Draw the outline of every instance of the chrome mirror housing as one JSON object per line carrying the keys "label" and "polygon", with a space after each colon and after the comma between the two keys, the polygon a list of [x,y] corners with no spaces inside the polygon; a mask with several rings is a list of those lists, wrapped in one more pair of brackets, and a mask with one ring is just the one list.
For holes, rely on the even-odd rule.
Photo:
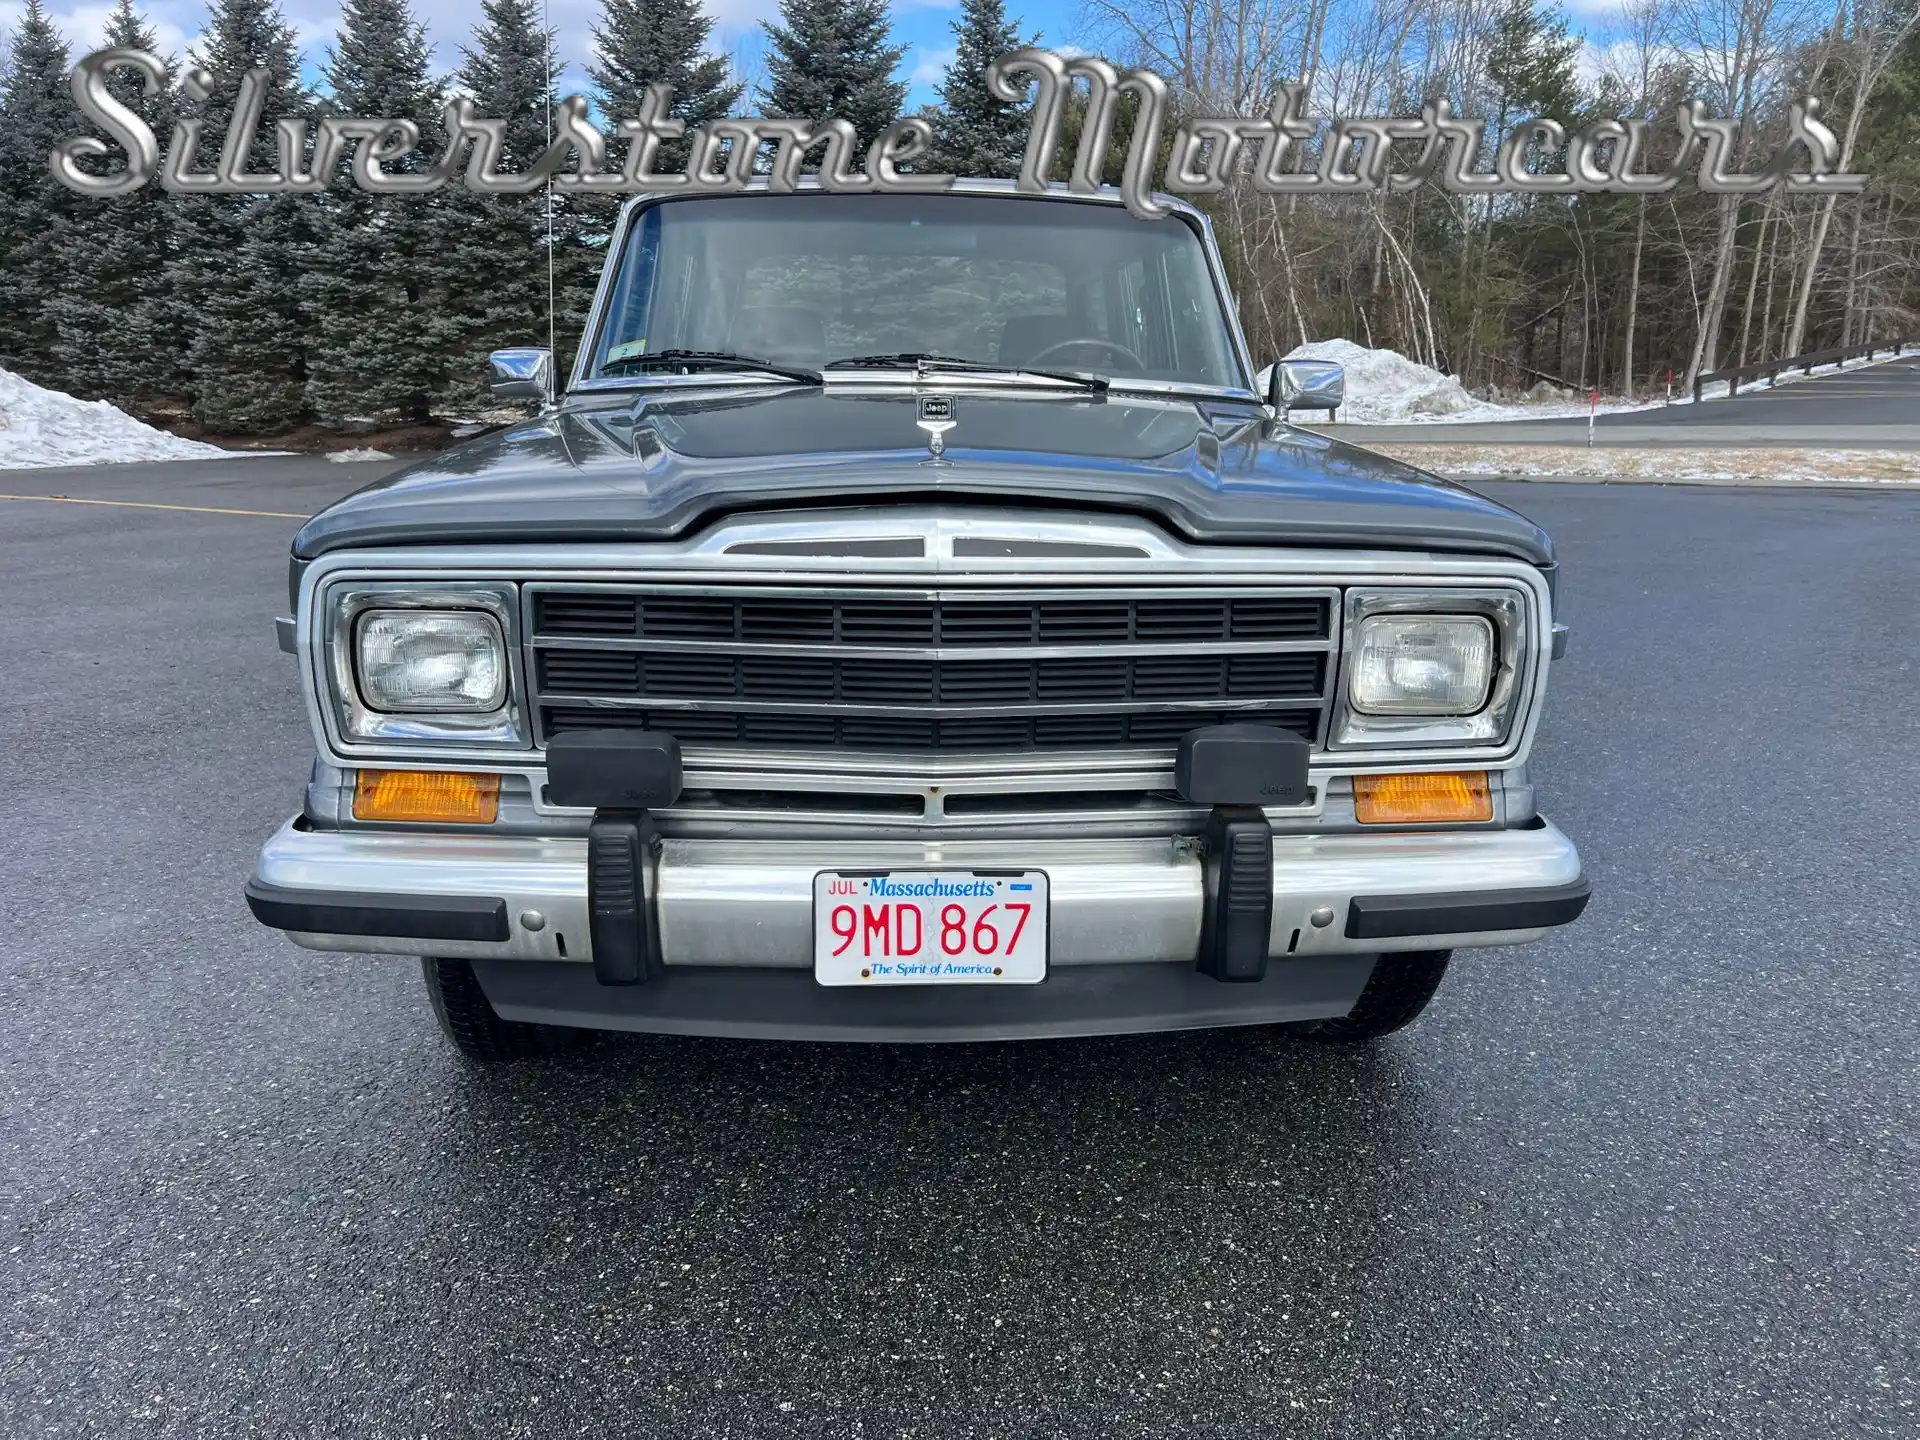
{"label": "chrome mirror housing", "polygon": [[1319,409],[1335,411],[1344,403],[1344,369],[1338,362],[1310,359],[1285,359],[1275,363],[1270,373],[1267,400],[1279,412],[1295,409]]}
{"label": "chrome mirror housing", "polygon": [[546,405],[552,401],[554,392],[554,376],[552,352],[544,348],[517,348],[494,351],[490,357],[489,389],[492,397],[498,400],[534,400]]}

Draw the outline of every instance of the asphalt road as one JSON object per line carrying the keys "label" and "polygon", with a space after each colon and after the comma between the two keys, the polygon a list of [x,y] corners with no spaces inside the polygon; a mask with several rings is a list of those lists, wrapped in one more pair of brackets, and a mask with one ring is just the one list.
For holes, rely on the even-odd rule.
{"label": "asphalt road", "polygon": [[[1912,495],[1530,485],[1492,488],[1558,533],[1573,635],[1537,754],[1545,807],[1583,846],[1596,897],[1579,924],[1536,947],[1463,958],[1421,1023],[1371,1049],[1338,1050],[1253,1032],[932,1050],[610,1038],[581,1056],[490,1074],[465,1069],[437,1034],[409,963],[303,953],[250,920],[239,891],[257,845],[296,804],[310,757],[291,665],[272,645],[291,521],[261,516],[0,500],[0,1361],[0,1434],[11,1437],[818,1435],[823,1436],[1906,1436],[1920,1433],[1920,948],[1915,937],[1920,509]],[[299,513],[355,472],[302,460],[0,477],[0,489]]]}
{"label": "asphalt road", "polygon": [[[1593,426],[1596,445],[1860,448],[1920,448],[1920,353],[1906,356],[1869,366],[1791,376],[1775,387],[1755,389],[1691,404],[1598,416]],[[1476,424],[1334,425],[1324,432],[1364,444],[1393,441],[1444,444],[1586,444],[1588,421],[1584,418],[1501,422]]]}

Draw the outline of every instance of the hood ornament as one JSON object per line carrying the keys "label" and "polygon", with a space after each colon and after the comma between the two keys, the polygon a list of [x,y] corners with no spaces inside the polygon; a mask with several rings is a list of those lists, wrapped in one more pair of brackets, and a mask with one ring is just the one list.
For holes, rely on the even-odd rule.
{"label": "hood ornament", "polygon": [[954,463],[944,458],[945,434],[957,424],[954,415],[954,402],[951,396],[922,395],[918,399],[918,427],[927,433],[930,456],[924,464],[949,465]]}

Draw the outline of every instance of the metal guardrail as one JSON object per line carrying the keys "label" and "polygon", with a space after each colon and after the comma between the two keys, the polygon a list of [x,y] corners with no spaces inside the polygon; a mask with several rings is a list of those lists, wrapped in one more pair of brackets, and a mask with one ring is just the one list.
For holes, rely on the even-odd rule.
{"label": "metal guardrail", "polygon": [[1770,388],[1778,374],[1796,369],[1805,374],[1822,365],[1843,363],[1847,360],[1861,357],[1872,358],[1883,350],[1896,357],[1908,346],[1920,347],[1920,338],[1839,347],[1701,374],[1693,382],[1693,398],[1696,403],[1701,402],[1703,389],[1709,383],[1725,381],[1729,384],[1729,397],[1737,392],[1739,385],[1747,380],[1766,376]]}

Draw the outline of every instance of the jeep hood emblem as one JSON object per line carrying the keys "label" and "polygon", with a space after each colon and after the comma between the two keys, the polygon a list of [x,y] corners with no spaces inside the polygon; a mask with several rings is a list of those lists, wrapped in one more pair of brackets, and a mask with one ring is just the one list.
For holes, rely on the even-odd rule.
{"label": "jeep hood emblem", "polygon": [[930,456],[928,461],[922,463],[947,465],[953,462],[944,459],[945,434],[958,423],[954,418],[954,402],[952,397],[927,395],[918,398],[918,427],[927,433]]}

